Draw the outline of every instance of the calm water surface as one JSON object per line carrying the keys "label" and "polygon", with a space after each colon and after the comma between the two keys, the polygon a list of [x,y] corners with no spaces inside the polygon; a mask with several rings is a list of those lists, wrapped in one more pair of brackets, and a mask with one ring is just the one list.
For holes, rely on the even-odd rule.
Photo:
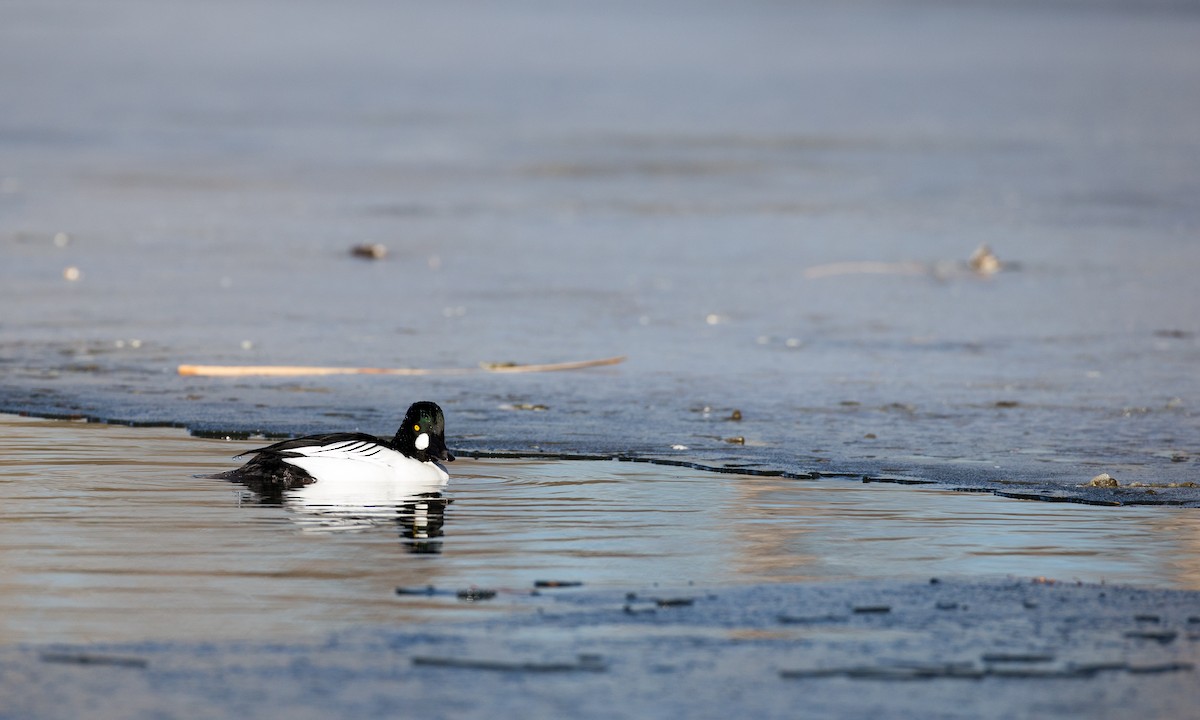
{"label": "calm water surface", "polygon": [[[992,496],[836,480],[815,482],[709,473],[637,463],[459,459],[455,464],[447,508],[427,499],[401,507],[332,513],[294,504],[262,505],[227,482],[195,476],[233,468],[231,456],[257,443],[197,439],[170,428],[133,428],[0,416],[0,624],[0,643],[178,638],[292,637],[325,632],[356,623],[392,623],[449,619],[510,610],[536,579],[583,581],[588,587],[638,588],[872,577],[1003,574],[1200,588],[1200,524],[1194,510],[1162,508],[1104,508],[1007,500]],[[452,597],[398,598],[394,588],[432,586],[452,591],[477,586],[507,590],[492,602],[471,604]]]}

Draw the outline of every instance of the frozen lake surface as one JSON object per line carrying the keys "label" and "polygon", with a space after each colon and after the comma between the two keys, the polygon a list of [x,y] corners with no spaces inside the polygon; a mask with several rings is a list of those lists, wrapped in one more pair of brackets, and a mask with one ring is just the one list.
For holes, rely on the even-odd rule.
{"label": "frozen lake surface", "polygon": [[[1098,472],[1153,486],[1196,482],[1200,431],[1200,293],[1195,274],[1200,264],[1200,16],[1189,3],[672,3],[437,5],[360,0],[340,4],[7,2],[0,39],[0,409],[179,426],[215,433],[350,430],[390,433],[411,400],[441,403],[459,449],[632,455],[774,471],[895,475],[1110,501],[1117,495],[1078,489]],[[485,361],[546,362],[621,355],[630,360],[614,368],[556,375],[238,380],[177,377],[179,363],[458,367]],[[1200,503],[1195,487],[1124,492],[1117,501]],[[986,242],[1006,265],[987,278],[965,268],[966,257]],[[350,246],[382,242],[391,252],[380,262],[350,256]]]}

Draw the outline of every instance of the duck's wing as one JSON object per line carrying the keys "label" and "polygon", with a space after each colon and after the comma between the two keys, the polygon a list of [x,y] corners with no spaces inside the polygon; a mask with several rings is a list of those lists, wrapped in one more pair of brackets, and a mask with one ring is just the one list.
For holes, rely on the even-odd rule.
{"label": "duck's wing", "polygon": [[332,433],[291,439],[243,452],[238,456],[253,455],[242,467],[213,476],[245,485],[258,494],[264,503],[282,503],[284,492],[312,484],[317,480],[304,469],[286,460],[290,458],[307,457],[327,457],[371,460],[374,455],[388,449],[387,442],[366,433]]}
{"label": "duck's wing", "polygon": [[292,457],[306,456],[356,458],[364,459],[390,447],[388,442],[375,436],[364,433],[332,433],[290,439],[260,448],[248,450],[234,457],[252,454],[259,456]]}

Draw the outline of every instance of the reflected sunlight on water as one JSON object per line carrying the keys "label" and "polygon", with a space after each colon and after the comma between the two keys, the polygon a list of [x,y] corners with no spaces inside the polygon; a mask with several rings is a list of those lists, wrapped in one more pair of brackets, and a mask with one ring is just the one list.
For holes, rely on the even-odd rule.
{"label": "reflected sunlight on water", "polygon": [[0,500],[6,511],[0,530],[0,641],[98,641],[151,637],[198,638],[312,635],[357,623],[390,623],[461,617],[512,609],[503,602],[475,604],[437,597],[396,600],[396,587],[495,588],[524,592],[538,579],[579,581],[590,587],[713,585],[844,578],[1013,575],[1200,588],[1200,520],[1193,509],[1116,508],[1006,500],[992,496],[829,479],[818,482],[720,474],[640,463],[461,459],[450,466],[452,480],[446,495],[408,498],[394,506],[360,508],[264,505],[226,481],[195,477],[235,467],[231,456],[255,444],[196,439],[177,429],[120,427],[0,416]]}

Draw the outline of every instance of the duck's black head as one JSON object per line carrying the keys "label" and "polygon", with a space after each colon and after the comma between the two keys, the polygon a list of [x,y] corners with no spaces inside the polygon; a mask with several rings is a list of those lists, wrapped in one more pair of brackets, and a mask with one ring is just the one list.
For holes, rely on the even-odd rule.
{"label": "duck's black head", "polygon": [[441,409],[435,402],[421,401],[411,405],[393,441],[397,448],[406,455],[424,462],[430,460],[453,461],[454,457],[446,446],[444,434],[444,417]]}

